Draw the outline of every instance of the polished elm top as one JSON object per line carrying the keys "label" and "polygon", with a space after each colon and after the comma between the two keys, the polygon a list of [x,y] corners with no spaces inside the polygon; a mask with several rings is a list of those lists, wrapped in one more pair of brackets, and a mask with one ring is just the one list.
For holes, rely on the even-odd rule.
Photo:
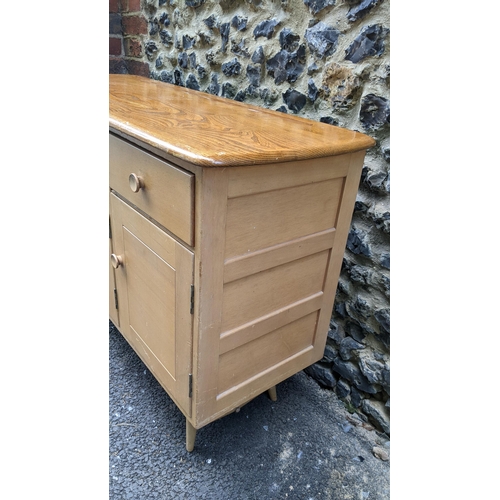
{"label": "polished elm top", "polygon": [[254,106],[138,76],[109,74],[109,122],[110,130],[127,137],[140,140],[173,156],[203,167],[225,167],[282,162],[331,156],[363,150],[373,146],[376,141],[364,134],[303,118]]}

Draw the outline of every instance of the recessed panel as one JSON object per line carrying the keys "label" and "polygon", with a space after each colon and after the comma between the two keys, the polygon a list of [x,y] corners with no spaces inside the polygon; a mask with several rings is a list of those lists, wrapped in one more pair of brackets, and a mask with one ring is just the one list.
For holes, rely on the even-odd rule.
{"label": "recessed panel", "polygon": [[130,326],[155,355],[173,378],[175,377],[175,270],[148,247],[125,228],[124,229],[125,263],[127,271],[129,321]]}
{"label": "recessed panel", "polygon": [[322,291],[328,262],[329,250],[326,250],[267,270],[224,285],[221,334],[222,333],[278,310],[297,301]]}
{"label": "recessed panel", "polygon": [[289,241],[293,239],[335,227],[344,179],[340,178],[291,188],[276,190],[258,194],[229,199],[227,210],[225,259],[242,255],[264,248]]}
{"label": "recessed panel", "polygon": [[222,355],[219,364],[219,381],[218,390],[219,394],[256,376],[309,347],[313,344],[316,328],[318,312],[313,312],[262,337],[241,346]]}

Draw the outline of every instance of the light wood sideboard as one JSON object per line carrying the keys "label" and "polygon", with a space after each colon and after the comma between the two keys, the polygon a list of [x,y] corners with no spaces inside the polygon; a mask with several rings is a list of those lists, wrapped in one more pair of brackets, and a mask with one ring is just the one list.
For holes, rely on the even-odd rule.
{"label": "light wood sideboard", "polygon": [[110,74],[109,89],[110,268],[109,317],[186,417],[186,448],[192,452],[197,429],[229,413],[267,390],[274,400],[277,384],[322,358],[340,270],[366,149],[376,142],[364,134],[137,76]]}

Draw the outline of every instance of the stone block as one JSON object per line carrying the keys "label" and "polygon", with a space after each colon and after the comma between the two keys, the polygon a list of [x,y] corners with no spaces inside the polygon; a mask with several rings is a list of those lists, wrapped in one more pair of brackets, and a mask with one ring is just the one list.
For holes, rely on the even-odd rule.
{"label": "stone block", "polygon": [[172,45],[173,43],[173,37],[172,33],[167,30],[164,29],[159,32],[160,38],[161,41],[163,45],[167,46],[167,47]]}
{"label": "stone block", "polygon": [[211,82],[207,88],[207,92],[213,95],[219,95],[221,87],[218,81],[218,75],[217,73],[213,73],[211,78]]}
{"label": "stone block", "polygon": [[388,435],[390,435],[390,416],[388,407],[385,406],[385,404],[379,401],[369,399],[365,399],[361,404],[361,409],[370,417],[372,422],[379,428]]}
{"label": "stone block", "polygon": [[294,83],[303,71],[305,66],[305,45],[301,45],[297,51],[291,53],[283,49],[267,61],[266,65],[268,74],[274,77],[274,82],[277,86],[287,80],[290,83]]}
{"label": "stone block", "polygon": [[290,52],[294,52],[299,46],[300,36],[294,33],[290,29],[286,28],[280,32],[279,39],[280,45],[283,50]]}
{"label": "stone block", "polygon": [[241,64],[236,57],[234,59],[226,63],[222,64],[221,68],[224,75],[228,77],[238,75],[242,72],[241,71],[242,65]]}
{"label": "stone block", "polygon": [[231,40],[231,52],[239,56],[247,58],[250,58],[250,54],[247,47],[246,46],[246,39],[241,39],[237,44],[235,40]]}
{"label": "stone block", "polygon": [[338,357],[334,359],[332,366],[332,370],[344,378],[352,384],[354,384],[358,389],[370,394],[376,394],[378,391],[376,387],[370,383],[368,379],[363,375],[358,365],[350,361],[345,361]]}
{"label": "stone block", "polygon": [[352,22],[356,21],[362,18],[368,14],[371,10],[374,7],[383,0],[362,0],[359,4],[352,6],[349,10],[347,14],[347,19]]}
{"label": "stone block", "polygon": [[200,90],[200,86],[198,81],[194,75],[190,73],[187,78],[186,81],[186,87],[195,90]]}
{"label": "stone block", "polygon": [[375,358],[374,353],[368,350],[365,350],[359,354],[359,363],[360,369],[363,374],[368,380],[371,384],[384,384],[384,371],[388,371],[387,370],[385,363],[376,359]]}
{"label": "stone block", "polygon": [[327,7],[331,7],[335,5],[335,0],[304,0],[305,5],[309,7],[311,13],[316,14],[321,11]]}
{"label": "stone block", "polygon": [[248,18],[246,17],[238,16],[234,16],[231,21],[231,26],[239,31],[243,31],[246,30],[247,26]]}
{"label": "stone block", "polygon": [[331,26],[327,25],[321,21],[312,27],[306,30],[305,37],[311,51],[319,57],[322,58],[332,55],[336,50],[338,39],[340,32]]}
{"label": "stone block", "polygon": [[312,102],[316,101],[319,95],[319,91],[313,79],[309,79],[308,82],[308,97]]}
{"label": "stone block", "polygon": [[323,386],[329,388],[334,388],[337,382],[336,378],[330,369],[328,365],[317,363],[305,368],[304,372],[308,374]]}
{"label": "stone block", "polygon": [[343,361],[348,361],[354,358],[353,351],[357,350],[361,350],[365,348],[365,346],[355,340],[351,337],[346,337],[340,342],[339,353]]}
{"label": "stone block", "polygon": [[351,391],[351,387],[348,383],[347,381],[342,378],[340,378],[337,382],[335,389],[336,391],[337,396],[341,399],[345,399],[346,398],[350,395]]}
{"label": "stone block", "polygon": [[300,111],[304,107],[306,103],[306,96],[299,92],[294,89],[288,89],[283,95],[283,99],[286,104],[288,108],[296,113]]}
{"label": "stone block", "polygon": [[148,59],[148,60],[152,61],[155,57],[156,52],[159,50],[157,45],[153,41],[150,41],[146,42],[144,47],[145,53]]}
{"label": "stone block", "polygon": [[259,65],[248,65],[246,71],[246,75],[252,87],[259,87],[260,85],[261,73],[261,66]]}
{"label": "stone block", "polygon": [[182,52],[178,55],[177,59],[177,63],[179,67],[185,69],[187,68],[189,63],[188,56],[186,52]]}
{"label": "stone block", "polygon": [[367,241],[366,233],[360,229],[353,226],[350,231],[348,237],[347,244],[347,248],[353,253],[359,255],[363,255],[367,257],[371,257],[372,253],[369,245]]}
{"label": "stone block", "polygon": [[159,32],[160,28],[159,20],[155,17],[149,19],[149,35],[152,36],[156,35]]}
{"label": "stone block", "polygon": [[233,99],[236,95],[238,91],[238,90],[235,86],[228,82],[225,82],[222,86],[222,97]]}
{"label": "stone block", "polygon": [[194,8],[198,8],[199,7],[205,3],[205,0],[185,0],[185,2],[186,6]]}
{"label": "stone block", "polygon": [[257,63],[261,63],[265,62],[265,58],[262,45],[261,47],[260,45],[254,52],[251,58],[252,62]]}
{"label": "stone block", "polygon": [[363,28],[363,29],[346,51],[345,59],[355,63],[359,62],[367,57],[374,56],[379,56],[385,51],[385,45],[384,41],[389,31],[389,30],[381,25],[373,25]]}
{"label": "stone block", "polygon": [[170,19],[168,13],[164,12],[163,12],[160,17],[158,22],[166,27],[168,27],[170,24]]}
{"label": "stone block", "polygon": [[220,25],[220,32],[222,44],[221,49],[222,52],[225,53],[227,49],[227,45],[229,40],[230,27],[230,23],[224,23]]}
{"label": "stone block", "polygon": [[257,39],[260,37],[264,37],[270,39],[273,35],[276,27],[280,23],[275,19],[263,21],[256,26],[253,33],[254,38]]}
{"label": "stone block", "polygon": [[365,339],[368,334],[368,331],[364,330],[360,325],[351,321],[346,321],[345,326],[345,332],[358,342],[363,343]]}
{"label": "stone block", "polygon": [[368,131],[374,131],[379,129],[389,123],[390,112],[389,101],[387,98],[373,94],[368,94],[361,99],[361,107],[359,117],[364,129]]}

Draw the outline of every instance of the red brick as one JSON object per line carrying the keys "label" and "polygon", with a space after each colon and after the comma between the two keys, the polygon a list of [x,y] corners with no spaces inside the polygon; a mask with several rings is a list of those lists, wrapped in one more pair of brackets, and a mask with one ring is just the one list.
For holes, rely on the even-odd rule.
{"label": "red brick", "polygon": [[129,57],[137,57],[137,58],[142,56],[142,46],[140,42],[140,40],[133,38],[128,38],[124,40],[125,55]]}
{"label": "red brick", "polygon": [[109,74],[127,74],[128,72],[127,67],[125,61],[121,58],[114,57],[110,57],[109,60]]}
{"label": "red brick", "polygon": [[129,74],[144,76],[149,77],[150,75],[149,65],[146,63],[138,61],[131,60],[127,60],[126,63],[127,68]]}
{"label": "red brick", "polygon": [[109,55],[112,55],[117,56],[122,54],[121,38],[115,37],[109,37]]}
{"label": "red brick", "polygon": [[137,12],[141,10],[140,4],[140,0],[122,0],[122,10],[125,12]]}
{"label": "red brick", "polygon": [[119,7],[119,0],[109,0],[109,13],[118,13],[120,12]]}
{"label": "red brick", "polygon": [[109,13],[109,34],[121,34],[122,30],[122,19],[120,14]]}
{"label": "red brick", "polygon": [[141,16],[137,16],[125,16],[122,18],[123,34],[126,35],[132,35],[147,34],[148,30],[147,22],[145,18]]}

